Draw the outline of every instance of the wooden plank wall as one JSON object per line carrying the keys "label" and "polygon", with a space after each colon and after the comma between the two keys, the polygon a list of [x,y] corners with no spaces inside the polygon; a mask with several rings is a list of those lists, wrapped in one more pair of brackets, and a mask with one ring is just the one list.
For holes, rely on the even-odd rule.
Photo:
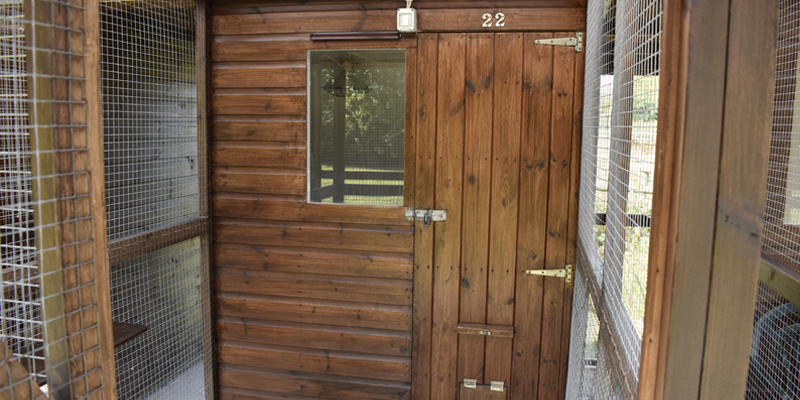
{"label": "wooden plank wall", "polygon": [[[210,19],[211,45],[211,172],[216,326],[219,398],[226,399],[320,398],[335,399],[411,399],[411,355],[427,357],[412,346],[412,277],[413,227],[403,219],[402,208],[310,204],[306,203],[306,52],[311,49],[400,47],[409,49],[407,109],[414,110],[416,35],[409,35],[398,41],[310,42],[309,32],[386,31],[395,30],[396,11],[404,2],[359,1],[317,1],[308,6],[301,1],[247,1],[215,1]],[[519,15],[502,30],[582,30],[585,26],[585,0],[471,2],[442,0],[413,2],[415,7],[426,12],[420,14],[420,29],[457,32],[480,29],[480,13],[507,7],[506,15]],[[414,165],[406,165],[406,206],[414,206]],[[407,112],[406,127],[414,127],[415,112]],[[424,315],[414,315],[417,322],[428,323]],[[407,146],[407,161],[413,152],[413,146]],[[417,295],[431,292],[418,287]],[[418,324],[415,334],[426,328]],[[427,369],[413,372],[427,375]]]}

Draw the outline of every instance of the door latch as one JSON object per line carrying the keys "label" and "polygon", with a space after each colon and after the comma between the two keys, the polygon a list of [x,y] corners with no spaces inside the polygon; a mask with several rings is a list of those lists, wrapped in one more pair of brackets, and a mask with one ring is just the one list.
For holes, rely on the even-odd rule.
{"label": "door latch", "polygon": [[573,264],[568,264],[562,269],[549,269],[527,270],[524,271],[526,274],[550,277],[564,278],[566,283],[571,283],[573,276]]}
{"label": "door latch", "polygon": [[424,226],[429,226],[431,222],[441,222],[446,221],[447,217],[446,211],[442,210],[430,210],[422,209],[418,210],[412,209],[406,209],[405,216],[407,221],[423,221]]}

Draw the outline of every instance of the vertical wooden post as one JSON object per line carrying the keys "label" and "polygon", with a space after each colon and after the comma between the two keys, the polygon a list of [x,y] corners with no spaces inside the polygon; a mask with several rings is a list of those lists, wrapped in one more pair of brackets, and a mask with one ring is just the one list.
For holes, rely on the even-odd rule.
{"label": "vertical wooden post", "polygon": [[718,2],[686,2],[667,0],[665,4],[659,128],[648,287],[647,309],[638,395],[639,399],[724,399],[744,398],[761,241],[774,76],[778,1],[730,0]]}
{"label": "vertical wooden post", "polygon": [[85,0],[84,7],[85,29],[87,124],[89,167],[91,178],[92,229],[95,248],[95,269],[98,312],[98,325],[100,329],[100,363],[102,370],[103,398],[109,400],[117,399],[115,359],[110,284],[110,270],[108,244],[105,187],[104,147],[102,112],[100,29],[99,0]]}

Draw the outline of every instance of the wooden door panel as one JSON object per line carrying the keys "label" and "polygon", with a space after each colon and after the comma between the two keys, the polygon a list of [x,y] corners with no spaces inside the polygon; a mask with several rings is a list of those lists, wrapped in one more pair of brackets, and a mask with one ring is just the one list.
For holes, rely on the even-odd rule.
{"label": "wooden door panel", "polygon": [[517,255],[517,272],[515,312],[515,320],[528,323],[519,323],[515,333],[514,344],[515,361],[512,365],[512,376],[509,386],[512,400],[536,399],[539,372],[542,304],[543,296],[522,296],[523,293],[541,294],[544,286],[544,277],[526,275],[523,271],[533,269],[543,269],[545,265],[545,250],[547,213],[541,210],[547,210],[550,161],[549,160],[552,94],[553,47],[536,45],[534,40],[554,37],[549,33],[529,33],[525,35],[524,62],[523,129],[521,143],[520,198],[527,199],[520,202]]}
{"label": "wooden door panel", "polygon": [[457,328],[460,287],[460,265],[461,219],[463,166],[463,137],[465,122],[464,110],[466,34],[457,33],[439,35],[439,68],[437,114],[435,208],[448,211],[448,223],[433,224],[435,238],[434,257],[433,327],[432,346],[432,399],[451,399],[455,397],[455,375],[457,371]]}
{"label": "wooden door panel", "polygon": [[[491,186],[492,145],[483,140],[487,132],[491,132],[493,124],[494,68],[494,34],[467,34],[467,59],[475,61],[466,64],[466,125],[463,162],[464,166],[463,201],[464,212],[462,219],[462,261],[460,322],[482,324],[486,324],[486,304],[488,273],[488,248],[485,244],[489,238],[489,211]],[[467,377],[483,382],[484,368],[485,340],[482,336],[461,336],[459,338],[459,366],[457,381],[461,382]]]}
{"label": "wooden door panel", "polygon": [[[447,210],[447,220],[427,227],[418,222],[415,228],[415,325],[415,334],[430,335],[430,348],[425,345],[426,336],[416,337],[414,371],[414,395],[421,399],[509,399],[558,399],[566,357],[564,341],[570,304],[564,296],[570,292],[564,280],[526,275],[525,269],[563,269],[567,259],[570,213],[576,211],[577,196],[570,196],[577,153],[573,148],[574,108],[581,104],[574,99],[576,58],[574,48],[535,45],[534,40],[568,34],[552,33],[499,33],[453,34],[420,34],[419,42],[417,152],[417,189],[422,191],[415,208]],[[507,392],[491,392],[486,385],[493,381],[505,382]],[[476,379],[480,390],[460,387],[465,378]],[[430,350],[429,364],[422,356]]]}

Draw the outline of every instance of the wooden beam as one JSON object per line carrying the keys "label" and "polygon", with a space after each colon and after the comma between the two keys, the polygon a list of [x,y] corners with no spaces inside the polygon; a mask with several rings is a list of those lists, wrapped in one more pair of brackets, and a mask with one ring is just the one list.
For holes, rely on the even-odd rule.
{"label": "wooden beam", "polygon": [[800,307],[800,273],[799,273],[772,259],[762,256],[759,271],[759,281],[763,283],[778,294],[799,307]]}
{"label": "wooden beam", "polygon": [[647,303],[638,399],[698,399],[743,398],[747,373],[765,197],[766,173],[774,80],[777,1],[728,0],[720,2],[686,2],[666,0],[662,55],[660,110]]}
{"label": "wooden beam", "polygon": [[208,218],[197,218],[186,222],[175,225],[168,226],[154,231],[150,231],[116,240],[109,243],[109,251],[111,263],[116,264],[147,253],[184,241],[199,236],[209,234]]}
{"label": "wooden beam", "polygon": [[100,361],[103,385],[103,398],[113,400],[117,398],[116,372],[110,284],[111,280],[108,245],[105,185],[104,146],[102,111],[100,24],[99,0],[85,0],[85,44],[87,116],[87,128],[89,163],[89,169],[91,176],[91,193],[92,227],[94,246],[98,323],[100,331]]}

